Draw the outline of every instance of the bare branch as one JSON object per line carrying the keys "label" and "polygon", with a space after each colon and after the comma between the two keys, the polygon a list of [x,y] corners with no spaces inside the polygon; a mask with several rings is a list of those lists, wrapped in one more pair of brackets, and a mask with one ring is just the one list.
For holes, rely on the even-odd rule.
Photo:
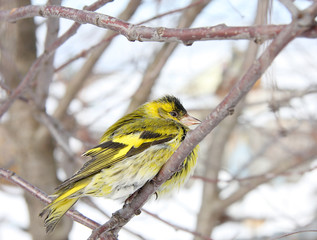
{"label": "bare branch", "polygon": [[[60,102],[58,107],[55,111],[54,115],[57,119],[61,119],[61,117],[65,115],[69,105],[73,99],[77,94],[85,82],[88,78],[88,76],[91,72],[94,66],[102,54],[108,47],[113,39],[117,35],[110,31],[105,33],[104,40],[106,41],[102,41],[102,44],[98,45],[93,51],[83,66],[78,73],[74,76],[70,82],[67,87],[66,92]],[[136,1],[131,1],[126,7],[119,17],[127,20],[131,18],[142,2],[138,0]]]}
{"label": "bare branch", "polygon": [[[47,17],[57,17],[69,19],[82,24],[86,24],[88,23],[103,28],[109,29],[124,35],[129,41],[146,41],[169,42],[180,42],[189,45],[196,41],[216,40],[225,39],[237,40],[238,39],[258,39],[265,40],[273,38],[288,25],[276,25],[249,27],[229,27],[225,25],[187,29],[180,29],[159,27],[157,28],[141,26],[129,23],[108,15],[97,13],[85,10],[81,10],[59,6],[27,6],[7,11],[0,11],[0,21],[8,21],[12,22],[27,18],[38,16]],[[316,38],[317,27],[316,26],[306,33],[302,33],[304,37]]]}
{"label": "bare branch", "polygon": [[179,230],[192,234],[192,235],[200,238],[204,240],[212,240],[212,238],[205,236],[199,233],[188,229],[171,223],[161,218],[157,215],[150,212],[144,209],[142,209],[142,211],[156,219],[174,228],[175,229]]}
{"label": "bare branch", "polygon": [[[1,105],[0,110],[0,119],[4,113],[8,110],[11,105],[23,92],[31,83],[37,74],[44,61],[45,61],[53,54],[56,49],[60,46],[68,39],[75,34],[80,25],[79,23],[74,23],[68,31],[67,31],[52,44],[46,50],[43,54],[36,59],[30,68],[28,72],[18,86],[12,93],[8,99]],[[100,7],[110,1],[108,0],[99,0],[86,8],[87,10],[94,11],[99,7]],[[10,14],[11,11],[0,11],[0,21],[3,20],[3,14],[8,13]],[[36,6],[21,7],[26,8],[30,7],[31,8]],[[23,16],[24,11],[20,12]],[[15,9],[11,10],[15,13]],[[22,8],[17,8],[20,9]]]}
{"label": "bare branch", "polygon": [[161,18],[167,15],[168,15],[182,11],[183,11],[196,6],[202,4],[204,5],[210,2],[210,0],[202,0],[196,1],[194,0],[188,5],[182,8],[180,8],[166,12],[150,18],[139,23],[138,24],[138,25],[146,23],[156,19]]}
{"label": "bare branch", "polygon": [[275,177],[280,176],[292,176],[303,175],[306,173],[314,171],[317,169],[317,166],[313,167],[311,167],[311,168],[299,171],[287,172],[283,172],[272,174],[272,172],[270,171],[266,171],[268,172],[262,174],[256,175],[240,178],[236,178],[236,177],[229,179],[213,179],[202,176],[199,176],[195,175],[190,178],[194,179],[197,179],[205,182],[206,183],[211,183],[220,182],[229,183],[234,181],[239,182],[243,182],[250,181],[254,179],[260,178],[264,178],[270,180]]}
{"label": "bare branch", "polygon": [[299,14],[300,11],[299,10],[291,0],[279,0],[289,11],[292,15],[292,18],[297,18]]}
{"label": "bare branch", "polygon": [[268,172],[266,176],[264,174],[262,177],[256,178],[251,179],[253,180],[243,185],[238,190],[228,197],[222,201],[223,207],[225,208],[229,206],[233,203],[242,198],[245,194],[249,192],[258,186],[278,176],[282,175],[288,171],[289,170],[294,168],[315,158],[317,153],[316,149],[314,148],[309,151],[305,151],[304,153],[296,153],[293,159],[286,161],[282,164],[277,164],[269,171]]}
{"label": "bare branch", "polygon": [[63,150],[67,155],[69,157],[73,159],[75,158],[74,153],[72,152],[68,142],[70,137],[58,120],[57,120],[51,116],[45,113],[40,113],[37,117],[38,121],[42,123],[49,131],[51,135],[55,140],[57,143]]}
{"label": "bare branch", "polygon": [[[4,81],[0,81],[0,87],[5,91],[7,95],[9,95],[13,92],[12,91],[9,87],[9,86],[6,85]],[[22,101],[26,102],[26,104],[29,100],[28,98],[21,96],[17,97]]]}
{"label": "bare branch", "polygon": [[276,238],[271,239],[273,240],[277,240],[282,239],[286,237],[302,233],[317,232],[317,230],[313,229],[309,229],[305,230],[297,231],[294,232],[282,235]]}
{"label": "bare branch", "polygon": [[[51,81],[52,83],[54,72],[54,54],[55,56],[54,52],[51,56],[44,61],[43,62],[42,68],[37,77],[36,93],[36,97],[35,101],[39,108],[43,109],[45,108],[46,100],[48,95],[48,91]],[[47,30],[45,42],[45,48],[44,52],[49,47],[56,41],[58,37],[59,25],[59,19],[54,19],[52,18],[47,20],[46,25],[47,23]],[[61,0],[57,1],[55,1],[55,5],[61,5]],[[47,2],[51,4],[52,1]]]}
{"label": "bare branch", "polygon": [[[95,45],[94,45],[88,49],[84,50],[70,59],[66,62],[62,64],[62,65],[55,69],[55,72],[58,72],[72,62],[80,58],[85,57],[92,51],[95,51],[93,50],[100,47],[100,46],[105,44],[105,42],[111,41],[112,38],[118,35],[118,33],[114,33],[111,37],[102,39],[100,42]],[[196,1],[193,3],[192,3],[185,7],[176,9],[171,11],[166,12],[150,18],[137,23],[137,25],[139,25],[150,22],[159,18],[161,18],[167,15],[168,15],[182,11],[193,7],[200,4],[207,2],[207,0],[199,0],[201,1]],[[120,16],[117,18],[124,20],[126,19]]]}
{"label": "bare branch", "polygon": [[[28,182],[11,171],[3,168],[0,168],[0,177],[1,177],[24,189],[25,191],[30,193],[35,197],[39,199],[43,202],[48,204],[52,201],[51,200],[47,194],[40,189],[33,185]],[[75,221],[76,221],[92,229],[94,229],[100,225],[94,221],[88,218],[81,214],[77,211],[73,210],[71,210],[66,213],[66,215],[70,217]]]}
{"label": "bare branch", "polygon": [[[102,209],[93,201],[92,200],[91,198],[84,198],[83,200],[84,202],[98,211],[104,216],[108,219],[110,218],[109,214],[108,214]],[[128,229],[127,227],[123,227],[122,229],[127,232],[134,236],[134,237],[138,238],[142,240],[145,240],[145,238],[141,235],[137,233],[132,230]]]}

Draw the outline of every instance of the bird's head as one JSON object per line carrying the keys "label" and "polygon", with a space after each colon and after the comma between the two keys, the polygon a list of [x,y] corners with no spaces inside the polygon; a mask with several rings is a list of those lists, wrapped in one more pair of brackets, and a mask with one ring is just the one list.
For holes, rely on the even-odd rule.
{"label": "bird's head", "polygon": [[167,95],[161,98],[145,104],[144,106],[146,113],[153,117],[158,117],[168,119],[172,119],[186,126],[190,126],[201,123],[201,121],[189,115],[186,110],[180,102],[176,97],[169,95]]}

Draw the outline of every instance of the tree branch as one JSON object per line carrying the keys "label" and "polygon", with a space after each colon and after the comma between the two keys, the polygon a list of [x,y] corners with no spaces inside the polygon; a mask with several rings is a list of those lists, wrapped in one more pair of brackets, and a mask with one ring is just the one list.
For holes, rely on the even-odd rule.
{"label": "tree branch", "polygon": [[[32,5],[5,11],[0,11],[0,21],[5,21],[14,22],[23,19],[37,16],[48,17],[56,17],[69,19],[81,24],[91,24],[103,28],[109,29],[124,35],[129,41],[145,41],[168,42],[180,42],[189,45],[196,41],[216,40],[225,39],[237,40],[238,39],[258,39],[265,40],[273,38],[284,29],[288,25],[274,25],[250,27],[229,27],[223,24],[215,26],[198,28],[184,29],[157,27],[158,28],[141,26],[136,24],[131,24],[114,17],[107,15],[85,10],[81,10],[59,6],[33,6]],[[313,38],[317,38],[317,26],[316,26],[306,33],[302,33],[304,37]]]}
{"label": "tree branch", "polygon": [[[63,97],[60,101],[58,106],[54,113],[54,118],[61,119],[65,114],[71,102],[77,94],[87,79],[93,68],[100,57],[104,52],[110,45],[113,39],[117,35],[110,31],[106,31],[104,38],[107,41],[102,41],[102,44],[98,45],[93,51],[85,63],[75,76],[71,80],[67,87],[66,91]],[[140,0],[136,1],[136,0],[130,2],[126,7],[119,17],[121,19],[130,19],[133,15],[139,6],[140,6],[141,2]]]}
{"label": "tree branch", "polygon": [[159,221],[163,222],[164,223],[169,226],[173,227],[174,229],[179,230],[192,234],[194,236],[198,237],[203,240],[212,240],[212,238],[208,237],[203,235],[198,232],[190,230],[184,227],[176,225],[176,224],[171,223],[168,221],[163,219],[156,214],[150,212],[144,209],[142,209],[142,211],[151,216]]}
{"label": "tree branch", "polygon": [[[58,72],[69,64],[76,60],[80,58],[86,57],[89,53],[100,47],[102,45],[111,40],[111,38],[112,38],[118,35],[118,33],[113,33],[113,35],[109,38],[104,38],[98,43],[92,46],[88,49],[83,50],[79,53],[68,60],[60,66],[54,70],[56,71],[54,72]],[[139,25],[150,22],[154,20],[156,20],[165,16],[173,14],[178,12],[183,11],[196,6],[210,0],[199,0],[201,1],[196,1],[182,8],[179,8],[174,10],[168,11],[164,13],[149,18],[138,23],[136,24]],[[125,19],[119,16],[118,18],[123,20]]]}
{"label": "tree branch", "polygon": [[297,18],[299,14],[300,11],[299,10],[293,2],[294,1],[288,0],[279,0],[288,10],[292,15],[292,18]]}
{"label": "tree branch", "polygon": [[[39,199],[43,202],[48,204],[51,203],[51,200],[45,192],[31,184],[11,171],[3,168],[0,168],[0,177],[1,177],[13,183],[14,184],[19,186],[27,192],[31,193],[33,196]],[[66,215],[70,217],[75,221],[80,223],[92,229],[94,229],[101,225],[100,224],[86,217],[77,211],[73,210],[71,210],[66,213]]]}
{"label": "tree branch", "polygon": [[[48,17],[60,17],[76,21],[71,30],[56,40],[33,64],[28,73],[4,104],[0,108],[0,118],[9,108],[15,99],[19,97],[33,79],[44,61],[62,44],[77,31],[80,23],[87,23],[115,31],[125,36],[128,40],[167,42],[181,42],[187,45],[191,45],[195,41],[217,40],[224,39],[230,39],[234,40],[241,39],[246,39],[265,40],[273,38],[288,26],[286,25],[276,25],[249,27],[229,27],[222,25],[209,27],[186,29],[180,29],[159,27],[157,28],[140,26],[126,22],[110,16],[98,13],[92,12],[94,9],[87,7],[86,10],[80,10],[59,6],[34,6],[30,5],[5,11],[0,11],[0,21],[7,21],[14,22],[23,19],[37,16]],[[303,31],[297,36],[302,36],[310,38],[317,38],[317,26],[305,29],[308,31]],[[301,23],[304,27],[311,18],[311,17],[308,11],[301,13]],[[97,1],[104,4],[110,0],[101,0]],[[315,2],[310,9],[314,13]]]}
{"label": "tree branch", "polygon": [[154,179],[143,186],[134,196],[129,204],[125,204],[123,208],[114,213],[111,219],[106,223],[100,227],[94,230],[89,239],[91,240],[104,236],[104,239],[115,239],[119,230],[123,226],[133,217],[139,213],[141,208],[152,194],[168,179],[175,173],[183,161],[200,141],[226,117],[230,114],[237,104],[251,89],[256,82],[271,64],[274,59],[288,43],[308,29],[312,26],[314,19],[317,14],[317,4],[316,2],[311,5],[313,11],[308,8],[303,12],[306,25],[304,25],[302,19],[294,19],[292,23],[284,28],[272,42],[264,52],[251,66],[242,78],[231,90],[221,103],[217,106],[215,110],[208,115],[205,121],[204,121],[194,130],[188,134],[182,144],[168,161],[162,168],[158,174]]}
{"label": "tree branch", "polygon": [[317,233],[317,230],[313,229],[306,229],[308,230],[303,230],[292,232],[293,233],[284,234],[276,238],[271,239],[274,240],[285,239],[285,237],[287,237],[298,234],[303,233]]}
{"label": "tree branch", "polygon": [[[78,23],[74,23],[68,31],[67,31],[49,46],[44,53],[36,59],[30,68],[28,72],[18,86],[12,93],[6,101],[1,105],[0,110],[0,119],[3,115],[9,108],[16,99],[20,97],[23,92],[29,85],[34,79],[43,63],[54,53],[56,49],[60,46],[68,39],[75,34],[78,29],[81,25]],[[6,13],[15,12],[16,9],[24,9],[22,12],[17,10],[19,14],[23,14],[27,13],[27,10],[25,13],[25,9],[26,8],[39,7],[37,6],[27,6],[25,7],[17,8],[9,11],[0,11],[0,21],[5,19]],[[111,0],[100,0],[85,8],[88,10],[94,11],[105,4]]]}
{"label": "tree branch", "polygon": [[290,170],[303,164],[313,160],[316,156],[317,152],[315,148],[311,149],[302,153],[296,153],[293,159],[289,159],[281,164],[276,164],[265,174],[256,178],[252,177],[252,181],[245,183],[239,182],[241,183],[241,187],[227,198],[222,200],[222,206],[224,209],[231,205],[240,199],[248,193],[260,185],[267,182],[276,177],[285,174]]}
{"label": "tree branch", "polygon": [[[44,109],[45,108],[46,100],[48,96],[48,92],[51,81],[52,83],[54,72],[54,58],[55,54],[53,53],[50,57],[46,59],[43,63],[41,70],[38,75],[37,79],[36,94],[35,100],[37,105],[40,109]],[[56,19],[51,18],[53,19],[48,19],[46,23],[47,27],[47,31],[45,41],[45,49],[44,51],[56,41],[58,37],[59,27],[59,19],[54,18]],[[60,5],[61,4],[61,0],[57,1],[56,0],[54,1],[56,5]],[[52,1],[47,2],[51,4]]]}

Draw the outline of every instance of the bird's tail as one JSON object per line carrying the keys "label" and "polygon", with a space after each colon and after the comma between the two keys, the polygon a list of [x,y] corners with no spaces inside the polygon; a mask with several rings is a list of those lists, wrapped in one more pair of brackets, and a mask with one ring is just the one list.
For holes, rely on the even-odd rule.
{"label": "bird's tail", "polygon": [[61,219],[64,214],[77,202],[79,198],[68,198],[70,199],[65,199],[61,200],[58,202],[50,204],[45,208],[43,210],[40,214],[41,218],[46,212],[47,214],[47,215],[44,221],[44,225],[46,229],[47,234],[48,233],[54,230],[57,224]]}
{"label": "bird's tail", "polygon": [[59,196],[55,199],[48,205],[44,208],[40,214],[41,218],[42,217],[46,214],[47,214],[45,220],[44,219],[44,224],[47,233],[53,231],[57,224],[61,219],[66,212],[77,202],[80,197],[80,196],[79,192],[87,185],[85,184],[74,184],[76,185],[71,188],[66,190],[60,190],[54,195],[57,196],[55,195]]}

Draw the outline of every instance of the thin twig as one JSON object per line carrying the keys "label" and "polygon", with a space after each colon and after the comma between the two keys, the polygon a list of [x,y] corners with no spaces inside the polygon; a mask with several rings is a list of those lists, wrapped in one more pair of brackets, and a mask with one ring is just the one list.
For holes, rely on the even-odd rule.
{"label": "thin twig", "polygon": [[[55,73],[59,71],[74,61],[80,58],[85,57],[92,51],[95,49],[97,49],[106,42],[111,41],[115,36],[120,35],[117,33],[113,33],[113,35],[109,37],[103,39],[98,43],[89,48],[82,51],[78,54],[73,57],[66,62],[62,64],[62,65],[55,69]],[[190,4],[185,7],[169,11],[155,16],[142,21],[136,24],[137,25],[139,25],[144,24],[163,17],[167,15],[173,14],[193,7],[202,3],[206,2],[208,0],[201,0]],[[120,19],[122,19],[121,16]]]}
{"label": "thin twig", "polygon": [[[162,70],[170,57],[179,45],[176,41],[172,43],[166,43],[162,45],[151,62],[147,66],[144,72],[141,82],[131,98],[128,108],[126,110],[126,114],[132,111],[142,104],[147,101],[151,93],[152,89]],[[202,2],[204,3],[197,5],[189,10],[184,11],[180,17],[177,24],[177,29],[188,29],[192,24],[202,10],[209,4],[210,0]],[[194,3],[197,1],[193,0],[190,2]]]}
{"label": "thin twig", "polygon": [[174,10],[168,11],[164,13],[158,15],[145,20],[138,23],[137,25],[141,25],[142,24],[147,23],[156,19],[161,18],[165,16],[169,15],[182,11],[186,10],[195,6],[209,2],[209,0],[199,0],[201,1],[197,1],[193,2],[182,8],[179,8]]}
{"label": "thin twig", "polygon": [[212,238],[205,236],[199,233],[188,229],[178,225],[172,223],[168,221],[163,219],[156,214],[150,212],[144,209],[142,209],[142,212],[144,212],[149,215],[158,220],[168,225],[169,226],[173,227],[174,229],[179,230],[192,234],[192,235],[200,238],[204,240],[212,240]]}
{"label": "thin twig", "polygon": [[[5,91],[7,95],[9,95],[13,92],[12,91],[9,87],[9,86],[6,85],[5,82],[4,82],[0,80],[0,87]],[[23,96],[19,96],[18,98],[22,101],[27,102],[30,100],[28,99],[27,98]]]}
{"label": "thin twig", "polygon": [[[64,116],[68,109],[69,105],[80,90],[87,79],[93,68],[93,67],[101,56],[104,51],[110,46],[110,39],[111,41],[115,35],[110,31],[105,32],[105,38],[109,40],[104,42],[99,47],[94,50],[80,70],[74,75],[72,79],[67,86],[67,88],[63,97],[59,102],[59,106],[55,109],[54,116],[55,118],[60,119]],[[131,18],[136,11],[142,2],[141,0],[135,0],[129,2],[126,7],[119,16],[121,19],[127,20]]]}
{"label": "thin twig", "polygon": [[296,231],[294,232],[285,234],[280,236],[276,238],[271,239],[273,240],[276,240],[284,238],[290,236],[302,233],[317,232],[317,230],[314,229],[310,230],[309,229],[307,230]]}
{"label": "thin twig", "polygon": [[292,15],[292,17],[293,19],[298,17],[300,11],[293,2],[294,1],[288,0],[279,0],[288,10]]}
{"label": "thin twig", "polygon": [[[3,115],[9,108],[12,104],[27,88],[31,83],[34,79],[43,63],[45,61],[54,53],[56,49],[60,46],[68,39],[75,34],[80,26],[77,22],[72,25],[68,31],[67,31],[60,37],[49,47],[46,50],[43,54],[36,59],[30,68],[28,72],[22,80],[18,86],[7,99],[0,107],[0,119]],[[5,20],[8,13],[18,11],[17,16],[25,14],[30,17],[29,14],[32,14],[25,9],[21,13],[17,9],[22,9],[18,8],[10,11],[0,11],[0,21]],[[85,8],[93,11],[102,6],[111,0],[100,0]],[[37,7],[39,6],[28,6],[24,8],[28,8]],[[59,5],[55,7],[60,7]]]}
{"label": "thin twig", "polygon": [[242,182],[252,181],[258,179],[264,179],[271,180],[278,176],[301,176],[305,174],[316,170],[317,166],[315,166],[308,169],[297,171],[287,172],[291,169],[289,168],[282,172],[274,173],[273,174],[271,170],[265,173],[256,175],[249,176],[241,178],[221,179],[213,179],[202,176],[196,175],[194,175],[190,178],[200,180],[206,183],[220,183],[218,182],[224,183],[239,182],[245,184]]}
{"label": "thin twig", "polygon": [[[84,198],[83,201],[87,204],[92,207],[96,210],[100,212],[102,214],[108,219],[110,219],[109,213],[108,215],[102,208],[101,208],[90,198]],[[130,229],[126,227],[123,227],[123,230],[127,232],[135,237],[140,239],[142,240],[146,240],[146,238],[145,238],[139,234]]]}
{"label": "thin twig", "polygon": [[70,136],[68,132],[66,131],[65,130],[60,122],[51,116],[45,113],[41,113],[37,116],[38,121],[42,123],[49,131],[57,143],[63,150],[67,155],[69,157],[73,159],[75,158],[74,154],[71,150],[70,146],[69,145],[69,140]]}

